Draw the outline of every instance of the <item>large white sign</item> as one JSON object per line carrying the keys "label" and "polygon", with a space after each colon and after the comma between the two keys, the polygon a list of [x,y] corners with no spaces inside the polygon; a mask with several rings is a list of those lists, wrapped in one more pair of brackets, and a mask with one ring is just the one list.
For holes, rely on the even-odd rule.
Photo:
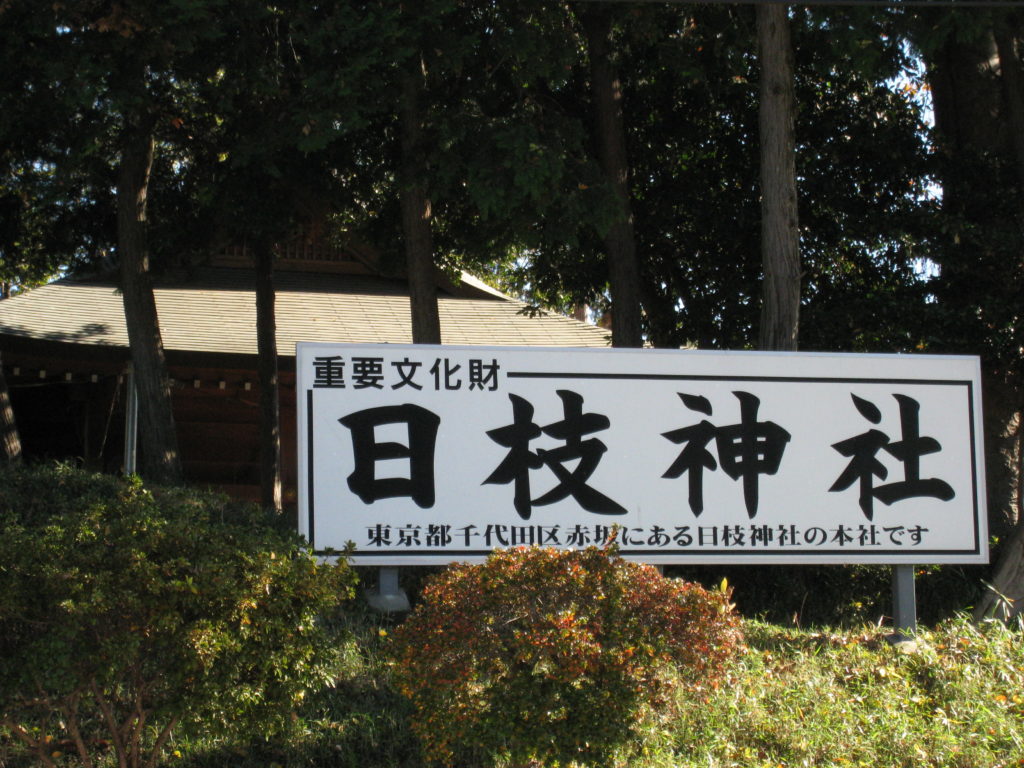
{"label": "large white sign", "polygon": [[979,363],[974,357],[862,355],[300,343],[297,352],[301,531],[319,552],[355,543],[357,564],[422,564],[479,559],[495,548],[530,544],[578,548],[605,542],[616,526],[622,555],[658,564],[681,562],[987,563]]}

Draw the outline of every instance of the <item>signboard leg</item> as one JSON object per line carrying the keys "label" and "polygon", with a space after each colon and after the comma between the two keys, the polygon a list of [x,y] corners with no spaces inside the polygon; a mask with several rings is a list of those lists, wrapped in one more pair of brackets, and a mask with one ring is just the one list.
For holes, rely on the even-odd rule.
{"label": "signboard leg", "polygon": [[378,585],[376,589],[368,589],[366,593],[367,601],[374,610],[384,613],[405,612],[410,610],[410,604],[406,593],[399,586],[399,571],[398,567],[379,567]]}
{"label": "signboard leg", "polygon": [[901,642],[909,639],[917,630],[915,576],[914,565],[894,565],[892,580],[894,631],[890,638],[894,642]]}

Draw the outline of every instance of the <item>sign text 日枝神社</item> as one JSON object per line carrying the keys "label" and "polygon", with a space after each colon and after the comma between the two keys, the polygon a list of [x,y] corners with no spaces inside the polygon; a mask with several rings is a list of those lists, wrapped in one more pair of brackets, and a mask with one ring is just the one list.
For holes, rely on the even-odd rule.
{"label": "sign text \u65e5\u679d\u795e\u793e", "polygon": [[580,548],[605,543],[615,529],[621,555],[656,563],[980,563],[988,560],[984,491],[979,362],[975,357],[338,344],[300,343],[297,352],[300,530],[321,553],[355,543],[354,563],[408,565],[479,559],[495,548],[528,545]]}

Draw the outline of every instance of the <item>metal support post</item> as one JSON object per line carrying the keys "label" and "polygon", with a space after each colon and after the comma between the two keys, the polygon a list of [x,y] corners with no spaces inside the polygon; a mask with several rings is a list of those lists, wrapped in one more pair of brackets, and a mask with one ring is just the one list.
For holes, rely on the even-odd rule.
{"label": "metal support post", "polygon": [[407,612],[411,607],[406,593],[401,588],[399,584],[399,567],[379,567],[378,585],[376,589],[367,589],[366,594],[367,601],[374,610],[384,613]]}
{"label": "metal support post", "polygon": [[894,642],[900,642],[911,639],[917,630],[915,576],[914,565],[894,565],[893,570],[893,579],[892,584],[894,631],[890,639]]}

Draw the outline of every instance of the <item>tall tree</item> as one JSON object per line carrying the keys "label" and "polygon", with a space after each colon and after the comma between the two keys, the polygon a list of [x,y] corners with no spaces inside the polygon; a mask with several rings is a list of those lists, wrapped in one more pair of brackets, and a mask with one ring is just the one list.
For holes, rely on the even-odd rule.
{"label": "tall tree", "polygon": [[154,115],[125,114],[121,140],[116,192],[117,202],[118,244],[122,296],[133,366],[133,379],[138,395],[144,475],[157,482],[173,483],[182,481],[182,471],[172,407],[170,386],[156,306],[150,267],[147,224],[147,203],[154,148],[153,126]]}
{"label": "tall tree", "polygon": [[1019,74],[1019,48],[1024,40],[1024,25],[1015,9],[996,9],[970,13],[951,11],[923,13],[913,18],[912,36],[925,58],[934,107],[938,173],[942,188],[944,236],[937,241],[934,256],[940,275],[933,281],[939,322],[933,349],[982,354],[985,391],[988,497],[992,532],[1001,540],[993,592],[983,597],[976,609],[979,616],[1010,605],[1018,613],[1024,605],[1024,517],[1021,506],[1024,393],[1024,325],[1020,318],[1020,298],[1024,291],[1024,187],[1020,107],[1024,94]]}
{"label": "tall tree", "polygon": [[[182,95],[190,81],[211,74],[204,46],[218,38],[216,19],[219,0],[180,4],[144,2],[108,6],[85,0],[61,3],[41,9],[30,3],[13,0],[0,6],[4,16],[24,19],[18,50],[22,52],[20,76],[30,90],[57,93],[61,112],[79,116],[59,124],[62,131],[42,134],[36,148],[38,157],[50,153],[58,175],[89,170],[89,197],[104,201],[111,186],[115,187],[116,254],[121,264],[122,287],[135,380],[140,393],[142,470],[154,480],[174,482],[181,476],[167,376],[151,284],[148,231],[149,191],[155,146],[169,138],[168,127],[181,118]],[[89,114],[101,116],[97,121],[86,119]]]}
{"label": "tall tree", "polygon": [[787,5],[773,3],[757,4],[758,53],[760,62],[760,94],[759,119],[762,228],[761,249],[764,278],[759,348],[767,350],[796,350],[798,342],[801,270],[799,247],[796,174],[794,66]]}
{"label": "tall tree", "polygon": [[20,438],[10,400],[6,377],[3,371],[2,354],[0,354],[0,461],[12,464],[21,462],[22,451]]}
{"label": "tall tree", "polygon": [[419,344],[441,344],[441,332],[438,310],[432,225],[432,207],[427,187],[427,154],[424,146],[422,96],[425,63],[420,55],[413,55],[401,68],[399,79],[401,84],[398,111],[400,138],[400,187],[399,192],[407,277],[409,287],[413,342]]}
{"label": "tall tree", "polygon": [[252,261],[255,300],[259,405],[259,468],[260,502],[266,510],[279,514],[283,509],[279,362],[277,348],[274,264],[276,247],[292,235],[299,224],[299,210],[306,167],[297,146],[301,138],[296,62],[303,43],[292,36],[291,22],[302,24],[279,6],[259,3],[235,2],[226,17],[231,43],[221,54],[222,67],[217,77],[199,85],[197,95],[204,111],[214,116],[211,127],[193,142],[191,175],[198,178],[198,197],[208,205],[216,238],[245,246]]}
{"label": "tall tree", "polygon": [[[1016,506],[1016,525],[1002,552],[993,576],[993,589],[986,593],[975,610],[978,617],[999,613],[1006,615],[1024,612],[1024,382],[1018,370],[1011,390],[1016,396],[1015,413],[1010,416],[1007,425],[1011,444],[1003,449],[1003,457],[1010,459],[1009,481],[1012,487],[1010,503]],[[1019,230],[1024,234],[1024,80],[1021,63],[1021,47],[1024,43],[1024,29],[1019,12],[1013,10],[993,13],[993,36],[997,51],[1005,108],[1009,123],[1011,148],[1016,173],[1017,223]],[[1024,237],[1017,246],[1024,251]],[[1008,605],[1004,597],[1010,597]]]}
{"label": "tall tree", "polygon": [[266,508],[281,509],[281,461],[274,279],[275,255],[286,240],[316,235],[322,246],[333,236],[344,239],[349,233],[329,230],[333,221],[342,229],[366,224],[363,208],[375,194],[385,199],[395,187],[384,172],[385,145],[379,137],[392,129],[396,85],[387,78],[394,71],[398,9],[384,4],[369,9],[348,4],[311,4],[285,0],[275,3],[233,2],[222,21],[230,31],[230,43],[219,53],[222,69],[197,89],[197,98],[213,120],[192,148],[192,177],[199,179],[195,200],[203,202],[218,238],[248,245],[255,269],[261,404],[261,491]]}
{"label": "tall tree", "polygon": [[[615,31],[620,78],[630,120],[626,136],[643,300],[643,331],[651,344],[668,347],[743,348],[757,346],[761,287],[758,135],[759,131],[758,72],[755,9],[744,6],[644,5],[631,7]],[[882,351],[914,349],[922,340],[924,289],[912,270],[914,242],[921,238],[929,204],[921,198],[927,170],[917,106],[886,84],[899,74],[905,56],[877,19],[862,20],[830,9],[828,13],[795,10],[789,22],[797,39],[793,81],[802,111],[797,171],[801,179],[802,269],[806,275],[801,313],[814,319],[803,328],[809,348]],[[608,280],[599,257],[601,241],[587,237],[588,215],[600,210],[606,222],[616,217],[615,203],[599,200],[602,172],[579,162],[572,190],[560,188],[578,224],[572,239],[535,241],[515,279],[536,302],[567,307],[565,297],[600,302]],[[534,90],[535,98],[589,134],[589,73],[582,59],[567,63],[567,81]]]}
{"label": "tall tree", "polygon": [[264,508],[279,513],[283,510],[280,425],[280,401],[279,370],[276,333],[276,306],[273,273],[274,245],[260,232],[253,242],[253,252],[257,321],[258,375],[260,390],[260,474],[261,502]]}
{"label": "tall tree", "polygon": [[586,36],[590,76],[590,89],[594,108],[593,129],[598,157],[618,205],[614,216],[607,226],[603,239],[608,261],[611,313],[612,345],[619,347],[639,347],[643,345],[641,322],[639,271],[631,199],[630,178],[623,110],[623,87],[615,66],[611,43],[613,24],[611,7],[606,4],[594,4],[580,11]]}
{"label": "tall tree", "polygon": [[[551,84],[563,90],[578,41],[563,7],[536,0],[510,5],[438,0],[425,4],[401,4],[392,66],[385,70],[371,99],[390,108],[392,118],[379,120],[380,131],[393,139],[394,154],[377,168],[376,215],[361,225],[388,262],[404,264],[411,288],[415,340],[436,343],[440,338],[436,310],[436,269],[446,270],[457,279],[457,268],[471,264],[486,270],[524,250],[539,252],[541,243],[569,249],[580,225],[580,197],[589,186],[601,186],[595,163],[582,159],[584,135],[575,121],[562,114]],[[588,226],[609,218],[610,205],[588,219]],[[354,160],[360,165],[375,153],[369,148]],[[397,231],[403,235],[397,244],[389,233]],[[580,165],[588,165],[586,175],[579,174]]]}

